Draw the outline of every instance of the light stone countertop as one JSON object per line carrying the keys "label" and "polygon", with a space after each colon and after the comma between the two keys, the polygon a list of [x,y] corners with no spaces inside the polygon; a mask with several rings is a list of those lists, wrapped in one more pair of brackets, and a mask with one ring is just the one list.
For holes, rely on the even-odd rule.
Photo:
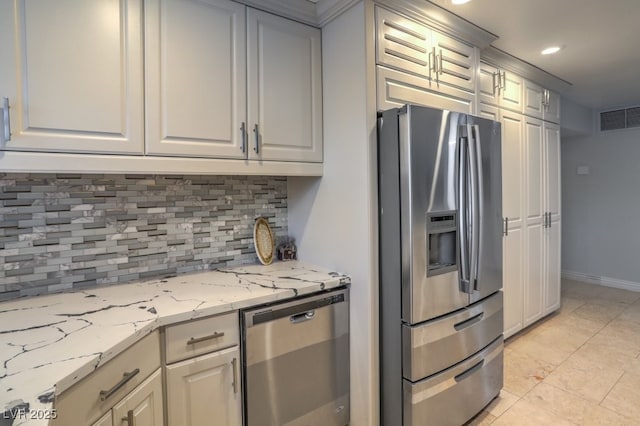
{"label": "light stone countertop", "polygon": [[46,412],[52,408],[54,395],[60,394],[144,336],[164,325],[263,304],[341,286],[351,282],[348,276],[301,262],[278,262],[268,266],[252,265],[229,269],[220,269],[160,279],[15,300],[0,303],[0,425],[47,425],[49,420],[28,420],[21,416],[12,422],[2,419],[7,416],[6,411],[27,403],[31,410]]}

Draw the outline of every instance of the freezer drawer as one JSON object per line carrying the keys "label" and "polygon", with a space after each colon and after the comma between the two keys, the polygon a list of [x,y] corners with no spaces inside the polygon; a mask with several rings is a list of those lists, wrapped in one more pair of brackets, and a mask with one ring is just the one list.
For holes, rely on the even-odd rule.
{"label": "freezer drawer", "polygon": [[416,383],[412,383],[406,380],[403,381],[404,404],[404,426],[422,426],[426,424],[442,426],[458,426],[463,424],[483,409],[493,398],[497,396],[503,384],[503,338],[501,336],[479,353],[441,373]]}
{"label": "freezer drawer", "polygon": [[482,349],[503,333],[503,292],[498,292],[493,295],[465,309],[429,322],[423,323],[415,326],[403,325],[403,378],[415,382],[445,369],[463,360]]}

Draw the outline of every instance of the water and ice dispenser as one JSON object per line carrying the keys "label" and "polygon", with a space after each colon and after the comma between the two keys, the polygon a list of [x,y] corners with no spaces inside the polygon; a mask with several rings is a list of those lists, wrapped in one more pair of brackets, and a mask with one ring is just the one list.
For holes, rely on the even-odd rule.
{"label": "water and ice dispenser", "polygon": [[456,223],[456,211],[447,211],[449,212],[431,213],[427,215],[427,245],[428,261],[427,276],[433,276],[457,270],[457,263],[458,243]]}

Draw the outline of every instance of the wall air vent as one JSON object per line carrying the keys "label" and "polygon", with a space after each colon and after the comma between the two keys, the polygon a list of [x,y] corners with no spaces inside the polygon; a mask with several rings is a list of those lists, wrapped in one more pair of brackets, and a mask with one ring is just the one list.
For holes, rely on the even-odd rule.
{"label": "wall air vent", "polygon": [[631,108],[600,112],[600,130],[603,131],[616,130],[630,128],[640,127],[640,107],[633,107]]}

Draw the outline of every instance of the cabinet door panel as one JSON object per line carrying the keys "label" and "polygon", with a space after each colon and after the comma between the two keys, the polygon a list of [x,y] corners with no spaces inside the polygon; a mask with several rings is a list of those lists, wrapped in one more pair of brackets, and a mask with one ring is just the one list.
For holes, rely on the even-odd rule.
{"label": "cabinet door panel", "polygon": [[475,81],[477,57],[476,49],[451,37],[434,31],[432,41],[436,49],[438,61],[438,74],[437,81],[459,87],[471,92],[475,92]]}
{"label": "cabinet door panel", "polygon": [[509,229],[508,235],[503,238],[503,282],[504,304],[504,337],[507,338],[523,328],[523,238],[523,233],[521,228]]}
{"label": "cabinet door panel", "polygon": [[[300,161],[322,162],[321,42],[321,35],[318,29],[288,20],[265,12],[249,9],[247,14],[248,36],[248,74],[249,88],[248,95],[250,135],[250,143],[249,158],[265,160]],[[254,132],[257,124],[258,133]]]}
{"label": "cabinet door panel", "polygon": [[124,423],[125,419],[132,415],[135,426],[160,426],[164,425],[163,410],[163,403],[161,371],[159,368],[156,372],[129,394],[113,408],[113,412],[114,424],[119,425]]}
{"label": "cabinet door panel", "polygon": [[561,99],[560,95],[552,91],[549,91],[549,95],[548,104],[544,111],[543,117],[545,121],[547,121],[555,123],[560,124],[561,116],[560,110],[561,106],[560,105]]}
{"label": "cabinet door panel", "polygon": [[[168,426],[237,426],[242,425],[240,380],[239,375],[239,349],[235,347],[226,350],[215,352],[168,366],[167,374]],[[234,361],[237,369],[234,373]]]}
{"label": "cabinet door panel", "polygon": [[24,0],[12,2],[7,1],[0,4],[0,15],[14,18],[4,23],[0,47],[4,53],[0,68],[0,96],[10,98],[12,139],[0,148],[10,150],[96,152],[143,154],[143,76],[141,0],[123,2],[116,0],[85,1],[77,0]]}
{"label": "cabinet door panel", "polygon": [[147,153],[154,154],[227,158],[244,158],[246,154],[241,149],[241,124],[246,121],[246,39],[245,6],[226,0],[190,1],[164,0],[150,0],[145,3],[145,37],[147,100]]}
{"label": "cabinet door panel", "polygon": [[543,117],[543,103],[544,89],[540,86],[527,80],[524,80],[524,101],[523,106],[524,110],[524,114],[537,118],[542,119]]}
{"label": "cabinet door panel", "polygon": [[544,195],[543,191],[544,179],[544,162],[543,154],[544,150],[543,139],[543,125],[541,121],[529,117],[525,117],[526,167],[527,172],[526,187],[527,200],[526,209],[526,216],[528,221],[536,221],[541,222],[544,210]]}
{"label": "cabinet door panel", "polygon": [[518,112],[522,112],[523,106],[522,96],[523,88],[523,79],[516,75],[509,72],[505,72],[504,81],[504,87],[501,91],[500,96],[500,106]]}
{"label": "cabinet door panel", "polygon": [[560,143],[560,130],[559,126],[551,123],[544,123],[545,151],[546,173],[546,180],[545,184],[546,190],[546,211],[551,212],[553,219],[559,218],[561,211],[561,185],[560,178],[561,174]]}
{"label": "cabinet door panel", "polygon": [[526,244],[525,257],[524,301],[523,320],[525,327],[531,324],[541,318],[543,314],[544,292],[543,293],[545,277],[544,270],[545,266],[544,257],[544,236],[541,222],[526,226],[526,233],[525,240]]}
{"label": "cabinet door panel", "polygon": [[385,110],[402,106],[407,103],[444,109],[457,112],[468,113],[472,113],[474,100],[473,94],[452,87],[450,90],[458,96],[445,94],[427,89],[429,83],[427,79],[378,66],[377,69],[377,105],[379,110]]}
{"label": "cabinet door panel", "polygon": [[560,307],[561,299],[561,221],[551,221],[551,226],[546,229],[546,263],[545,302],[545,314],[551,313]]}
{"label": "cabinet door panel", "polygon": [[523,118],[521,114],[512,113],[503,111],[501,114],[502,130],[502,153],[503,159],[502,163],[503,185],[503,216],[509,219],[515,226],[519,226],[523,218],[523,203],[522,194],[524,186],[524,173],[522,165],[523,157]]}
{"label": "cabinet door panel", "polygon": [[484,63],[480,63],[478,77],[478,89],[479,103],[485,103],[491,105],[499,105],[498,91],[496,87],[497,83],[497,78],[498,69],[490,65]]}
{"label": "cabinet door panel", "polygon": [[380,7],[376,7],[377,56],[376,63],[415,74],[424,77],[429,77],[429,60],[430,56],[428,50],[431,37],[431,30],[422,25]]}

